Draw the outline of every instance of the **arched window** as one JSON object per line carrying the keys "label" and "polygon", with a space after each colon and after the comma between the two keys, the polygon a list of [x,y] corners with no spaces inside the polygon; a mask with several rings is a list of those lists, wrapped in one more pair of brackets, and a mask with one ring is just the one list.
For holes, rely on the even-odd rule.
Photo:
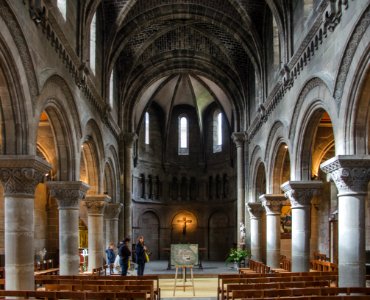
{"label": "arched window", "polygon": [[90,68],[95,75],[96,65],[96,42],[97,38],[96,33],[96,13],[95,13],[91,22],[90,29]]}
{"label": "arched window", "polygon": [[67,6],[67,0],[57,0],[57,6],[64,20],[66,20]]}
{"label": "arched window", "polygon": [[279,32],[276,21],[274,17],[272,17],[273,24],[272,28],[273,38],[273,64],[275,68],[281,67],[280,66],[281,61],[280,52],[280,43]]}
{"label": "arched window", "polygon": [[147,111],[145,114],[145,118],[144,122],[145,126],[145,144],[148,145],[149,145],[150,141],[149,130],[150,126],[149,128],[149,114]]}
{"label": "arched window", "polygon": [[187,155],[189,154],[188,137],[189,139],[188,132],[188,120],[186,116],[180,116],[179,119],[179,147],[178,154],[181,155]]}
{"label": "arched window", "polygon": [[213,127],[213,151],[214,153],[223,151],[222,150],[222,113],[218,110],[216,110],[214,114],[213,121],[214,126]]}
{"label": "arched window", "polygon": [[304,19],[306,20],[313,10],[313,0],[305,0],[303,1],[304,7]]}
{"label": "arched window", "polygon": [[113,108],[114,100],[114,72],[113,69],[110,77],[109,86],[109,104],[111,108]]}

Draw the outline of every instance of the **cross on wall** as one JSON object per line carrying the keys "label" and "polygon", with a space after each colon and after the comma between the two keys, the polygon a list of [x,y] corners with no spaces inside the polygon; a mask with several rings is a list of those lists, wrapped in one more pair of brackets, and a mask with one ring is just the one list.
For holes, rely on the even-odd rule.
{"label": "cross on wall", "polygon": [[183,218],[176,221],[179,223],[183,223],[182,232],[183,236],[186,236],[187,225],[188,223],[192,223],[192,220],[190,220],[185,217],[183,217]]}

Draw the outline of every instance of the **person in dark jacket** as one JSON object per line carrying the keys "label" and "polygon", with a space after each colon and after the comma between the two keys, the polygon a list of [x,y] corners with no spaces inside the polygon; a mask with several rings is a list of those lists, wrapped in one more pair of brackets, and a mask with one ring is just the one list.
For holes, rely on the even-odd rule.
{"label": "person in dark jacket", "polygon": [[111,275],[113,272],[113,266],[115,261],[116,255],[114,251],[114,244],[115,243],[111,242],[106,250],[107,259],[107,263],[109,267]]}
{"label": "person in dark jacket", "polygon": [[138,266],[137,270],[137,274],[138,276],[142,276],[144,273],[145,266],[146,260],[145,251],[147,250],[145,245],[144,244],[144,238],[143,236],[139,236],[137,240],[137,243],[135,249],[136,258],[136,262]]}
{"label": "person in dark jacket", "polygon": [[130,238],[126,237],[128,238],[125,238],[119,249],[118,253],[120,257],[120,261],[121,273],[122,276],[126,276],[127,274],[128,269],[129,259],[131,255],[131,251],[129,246],[130,240]]}

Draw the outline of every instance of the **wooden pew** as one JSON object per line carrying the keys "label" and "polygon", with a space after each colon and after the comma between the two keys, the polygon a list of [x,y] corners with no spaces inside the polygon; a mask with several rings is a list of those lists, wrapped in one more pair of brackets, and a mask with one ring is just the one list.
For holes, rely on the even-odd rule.
{"label": "wooden pew", "polygon": [[[152,281],[154,284],[154,294],[157,299],[161,297],[159,285],[159,279],[158,275],[147,275],[134,277],[132,276],[124,277],[120,275],[118,276],[103,276],[93,275],[69,275],[65,276],[55,275],[45,275],[35,276],[35,283],[36,287],[40,286],[44,284],[71,284],[76,283],[76,280],[87,282],[90,282],[87,284],[100,284],[109,285],[122,284],[122,281],[132,280],[137,281]],[[105,283],[100,283],[101,280]]]}
{"label": "wooden pew", "polygon": [[92,275],[96,275],[100,276],[102,275],[106,276],[106,267],[104,266],[100,266],[102,267],[93,268],[92,271]]}
{"label": "wooden pew", "polygon": [[315,281],[307,281],[309,282],[304,281],[282,282],[257,283],[251,284],[227,284],[226,288],[225,299],[231,299],[232,292],[235,290],[260,290],[285,289],[300,288],[305,289],[303,288],[318,287],[330,287],[330,281],[326,280],[319,280]]}
{"label": "wooden pew", "polygon": [[311,268],[311,269],[319,271],[338,271],[338,265],[327,261],[317,260],[312,260],[311,262],[310,260]]}
{"label": "wooden pew", "polygon": [[235,300],[247,298],[270,298],[291,297],[295,299],[302,296],[336,296],[340,294],[348,295],[359,294],[366,295],[370,295],[370,288],[360,288],[352,287],[346,288],[324,287],[313,287],[311,288],[297,288],[287,289],[265,290],[236,290],[232,291],[232,295],[231,299]]}
{"label": "wooden pew", "polygon": [[301,281],[305,280],[309,281],[322,280],[326,280],[331,281],[332,285],[337,286],[338,276],[336,272],[296,272],[292,273],[284,273],[262,274],[253,274],[249,273],[239,274],[218,274],[218,299],[223,299],[226,289],[225,285],[230,284],[246,284],[257,283],[280,282],[284,282]]}
{"label": "wooden pew", "polygon": [[148,298],[153,299],[160,299],[160,289],[156,287],[157,283],[155,280],[147,278],[143,276],[141,277],[121,277],[121,280],[109,280],[109,277],[104,277],[104,279],[89,279],[82,277],[75,279],[69,279],[65,278],[61,279],[45,279],[36,281],[38,284],[42,284],[46,291],[57,291],[61,290],[70,291],[91,291],[98,292],[102,290],[108,291],[109,290],[119,291],[122,290],[141,291],[145,291],[149,294]]}
{"label": "wooden pew", "polygon": [[36,271],[34,273],[35,276],[44,275],[57,275],[59,272],[59,268],[51,268],[49,269],[48,269]]}
{"label": "wooden pew", "polygon": [[120,299],[133,300],[131,299],[140,300],[147,300],[148,298],[146,292],[127,291],[113,292],[87,292],[65,291],[12,291],[0,290],[0,297],[17,297],[25,299],[33,298],[42,299],[79,299],[83,300],[90,299],[100,299],[98,300],[107,299]]}

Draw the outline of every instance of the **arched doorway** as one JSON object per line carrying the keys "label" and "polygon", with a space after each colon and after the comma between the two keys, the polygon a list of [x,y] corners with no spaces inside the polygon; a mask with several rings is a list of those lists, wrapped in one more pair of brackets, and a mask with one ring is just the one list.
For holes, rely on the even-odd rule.
{"label": "arched doorway", "polygon": [[[208,247],[208,254],[209,260],[213,260],[224,261],[226,258],[229,250],[233,245],[233,237],[229,235],[230,230],[229,217],[223,212],[215,212],[210,216],[209,221],[209,229],[208,240],[209,238]],[[221,239],[220,237],[226,237],[225,239]]]}
{"label": "arched doorway", "polygon": [[136,240],[139,235],[144,235],[145,244],[148,248],[151,253],[150,260],[158,260],[160,257],[159,233],[160,226],[160,222],[158,217],[155,213],[151,211],[146,211],[148,212],[143,213],[139,219],[139,227],[136,229],[134,229],[133,243],[136,243]]}

